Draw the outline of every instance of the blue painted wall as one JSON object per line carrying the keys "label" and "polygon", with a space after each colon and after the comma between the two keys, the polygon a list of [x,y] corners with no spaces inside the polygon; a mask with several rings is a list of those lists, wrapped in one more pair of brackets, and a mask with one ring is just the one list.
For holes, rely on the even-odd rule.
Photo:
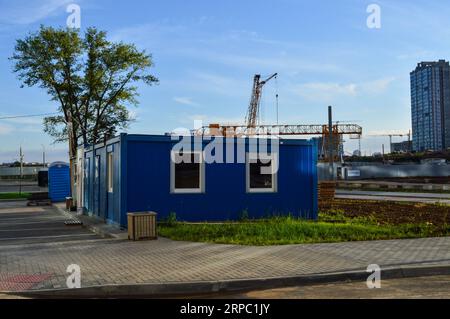
{"label": "blue painted wall", "polygon": [[[176,143],[166,136],[130,135],[122,134],[121,136],[101,145],[86,150],[85,157],[89,163],[86,173],[85,188],[89,195],[85,205],[85,210],[103,220],[126,226],[128,212],[154,211],[158,213],[158,219],[165,218],[172,212],[176,212],[178,220],[193,221],[212,221],[237,220],[245,209],[252,218],[266,217],[275,214],[290,214],[312,219],[317,219],[317,148],[314,142],[301,140],[283,140],[279,150],[278,188],[276,193],[246,193],[246,163],[222,164],[205,164],[205,192],[201,194],[172,194],[170,186],[170,159],[172,147]],[[107,193],[107,178],[106,155],[111,150],[114,154],[114,193]],[[95,183],[95,156],[100,156],[100,166],[99,181]],[[226,148],[224,144],[224,156],[226,156]],[[248,139],[243,141],[248,145]],[[208,144],[204,142],[203,148]]]}
{"label": "blue painted wall", "polygon": [[[104,144],[100,144],[93,147],[86,148],[85,153],[85,180],[84,209],[87,214],[109,223],[114,224],[120,224],[120,213],[121,209],[120,204],[121,185],[120,184],[121,168],[120,159],[121,161],[120,143],[118,139],[113,139]],[[107,187],[107,153],[113,153],[113,192],[109,193]]]}
{"label": "blue painted wall", "polygon": [[[176,212],[178,220],[193,221],[207,221],[236,220],[246,209],[250,217],[257,218],[277,214],[292,214],[306,218],[317,219],[317,191],[316,148],[313,142],[298,140],[284,140],[280,146],[278,180],[278,191],[274,193],[265,193],[255,194],[246,192],[246,167],[245,163],[225,164],[205,164],[205,194],[170,194],[170,156],[173,143],[170,138],[137,136],[129,135],[127,139],[126,170],[127,205],[122,214],[127,212],[154,211],[158,213],[159,218],[166,218],[170,212]],[[226,157],[226,147],[224,153]]]}

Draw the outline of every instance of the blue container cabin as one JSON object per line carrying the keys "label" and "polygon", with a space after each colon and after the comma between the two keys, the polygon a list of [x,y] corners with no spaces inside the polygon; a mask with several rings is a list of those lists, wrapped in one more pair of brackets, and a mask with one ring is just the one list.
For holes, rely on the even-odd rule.
{"label": "blue container cabin", "polygon": [[55,162],[50,165],[48,171],[48,182],[49,196],[52,202],[61,202],[65,201],[66,197],[69,197],[71,192],[70,181],[70,167],[68,163],[60,162]]}
{"label": "blue container cabin", "polygon": [[[174,162],[173,148],[180,143],[171,136],[161,135],[134,135],[122,134],[103,143],[85,148],[84,155],[84,193],[83,208],[86,213],[122,227],[127,227],[127,212],[156,211],[160,220],[168,217],[172,212],[176,214],[178,220],[195,222],[236,220],[245,215],[251,218],[260,218],[276,215],[285,215],[290,214],[307,219],[317,219],[318,212],[317,201],[317,144],[313,141],[286,139],[279,140],[279,145],[275,151],[269,145],[266,152],[270,158],[267,166],[277,163],[278,169],[276,173],[262,176],[258,175],[258,170],[265,164],[252,157],[254,153],[249,138],[236,138],[232,139],[214,138],[203,140],[196,146],[192,143],[192,154],[185,151],[185,155],[200,161],[192,165]],[[213,141],[222,146],[210,154],[216,155],[221,152],[226,163],[205,161],[204,154]],[[239,146],[246,151],[244,161],[237,160]],[[258,141],[263,139],[252,139]]]}

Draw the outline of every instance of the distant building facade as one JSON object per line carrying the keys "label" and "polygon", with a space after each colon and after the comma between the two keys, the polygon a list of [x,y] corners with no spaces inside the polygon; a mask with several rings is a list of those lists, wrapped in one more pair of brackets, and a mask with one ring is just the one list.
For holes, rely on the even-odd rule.
{"label": "distant building facade", "polygon": [[360,155],[362,155],[360,150],[354,150],[353,152],[353,156],[360,157],[362,156]]}
{"label": "distant building facade", "polygon": [[392,148],[391,152],[398,153],[408,153],[412,151],[412,146],[413,142],[411,141],[405,141],[397,143],[392,143],[391,148]]}
{"label": "distant building facade", "polygon": [[450,147],[450,63],[444,60],[440,60],[436,62],[422,62],[418,64],[415,70],[411,72],[410,76],[411,84],[411,108],[412,112],[413,148],[414,151],[421,151],[432,150],[436,151],[446,149]]}

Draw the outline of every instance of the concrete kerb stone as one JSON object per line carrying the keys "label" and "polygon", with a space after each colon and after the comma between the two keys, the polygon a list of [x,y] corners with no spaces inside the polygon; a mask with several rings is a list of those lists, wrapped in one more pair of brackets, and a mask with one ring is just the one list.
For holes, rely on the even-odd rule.
{"label": "concrete kerb stone", "polygon": [[[77,289],[67,289],[45,290],[18,292],[10,293],[18,296],[34,298],[107,298],[126,297],[130,298],[137,297],[162,297],[195,296],[211,294],[230,293],[239,293],[256,290],[263,290],[306,285],[312,285],[343,282],[353,282],[360,281],[364,283],[370,274],[364,270],[351,271],[334,273],[327,273],[286,277],[251,279],[216,281],[192,282],[180,282],[156,284],[141,284],[96,286]],[[394,279],[435,276],[446,275],[450,275],[450,265],[446,266],[409,266],[389,267],[382,269],[381,279]],[[10,294],[7,291],[3,294]]]}
{"label": "concrete kerb stone", "polygon": [[0,203],[16,202],[25,202],[28,200],[26,199],[19,198],[17,199],[0,199]]}

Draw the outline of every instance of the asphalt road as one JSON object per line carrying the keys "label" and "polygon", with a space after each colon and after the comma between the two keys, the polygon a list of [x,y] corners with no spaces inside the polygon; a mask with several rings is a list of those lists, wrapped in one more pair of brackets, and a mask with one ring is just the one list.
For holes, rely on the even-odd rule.
{"label": "asphalt road", "polygon": [[62,215],[52,207],[27,207],[25,201],[19,202],[0,202],[0,247],[8,245],[40,244],[45,243],[74,241],[100,238],[99,236],[80,226],[65,226],[64,222],[70,219],[66,216]]}
{"label": "asphalt road", "polygon": [[381,280],[381,289],[368,289],[365,282],[339,283],[286,288],[251,292],[240,294],[213,296],[212,298],[251,299],[450,299],[450,276],[435,276],[431,277],[420,277],[403,279]]}
{"label": "asphalt road", "polygon": [[[268,290],[254,291],[245,293],[231,294],[189,296],[188,299],[194,299],[198,298],[207,299],[296,299],[325,299],[329,300],[334,299],[450,299],[450,276],[431,276],[427,277],[419,277],[403,279],[382,280],[380,289],[368,289],[364,282],[338,283],[285,288]],[[0,299],[21,299],[24,297],[11,295],[4,295],[0,294]]]}
{"label": "asphalt road", "polygon": [[336,194],[336,198],[341,199],[373,200],[404,202],[436,203],[450,204],[450,194],[419,193],[397,192],[368,191],[358,191],[337,189]]}

